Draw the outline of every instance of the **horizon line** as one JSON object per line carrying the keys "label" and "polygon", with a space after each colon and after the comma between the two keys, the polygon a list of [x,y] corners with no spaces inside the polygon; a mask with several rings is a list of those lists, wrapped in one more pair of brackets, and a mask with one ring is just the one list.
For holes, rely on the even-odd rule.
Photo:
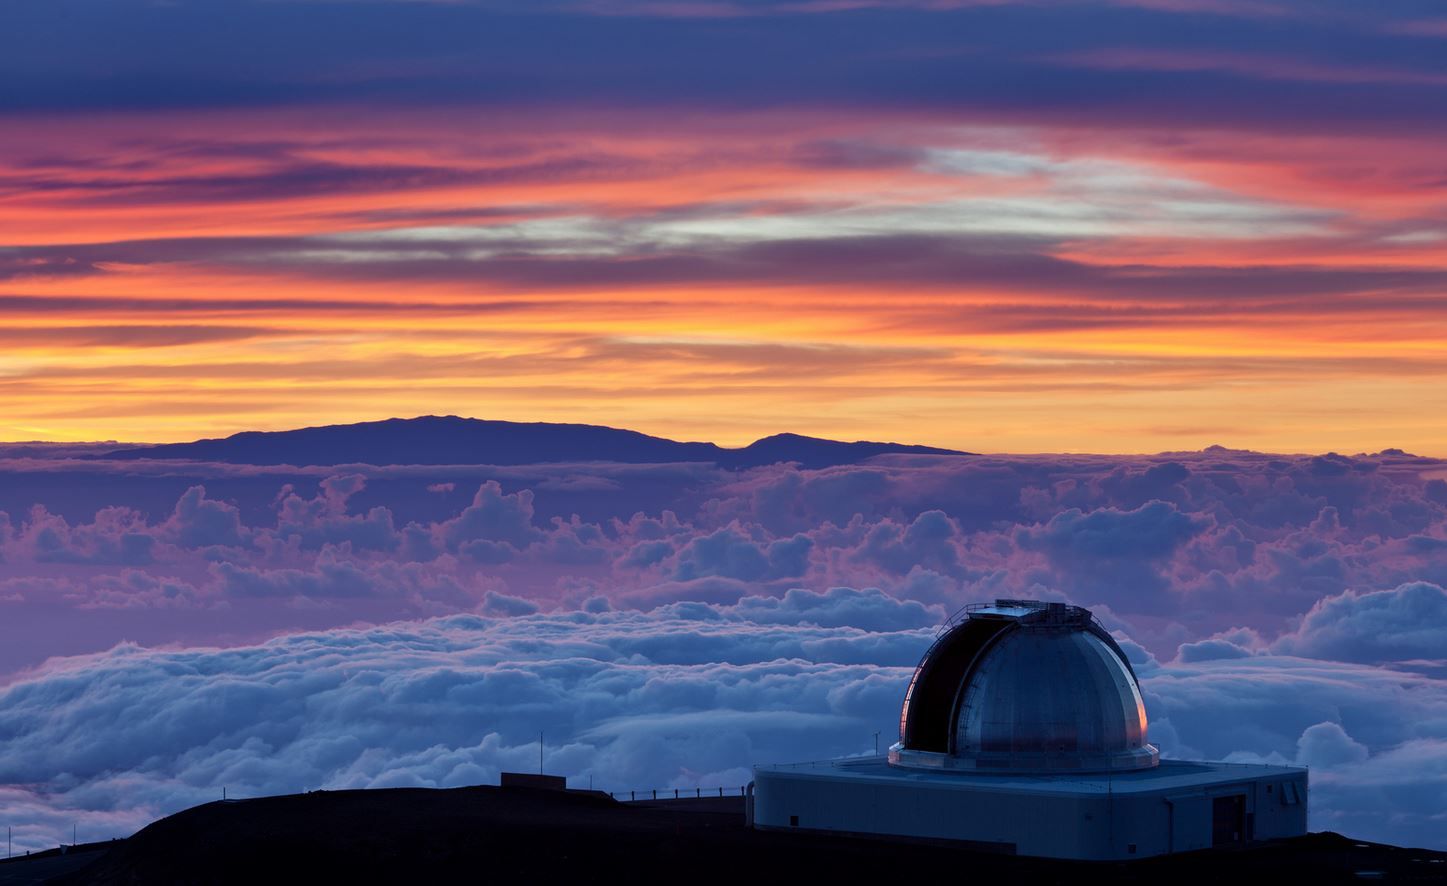
{"label": "horizon line", "polygon": [[868,438],[845,439],[820,436],[785,430],[766,434],[741,445],[730,445],[704,439],[683,439],[628,427],[583,421],[554,421],[489,418],[451,413],[426,413],[410,416],[393,415],[375,419],[273,428],[250,428],[212,436],[203,435],[166,440],[70,440],[37,438],[0,441],[0,446],[110,446],[143,448],[187,444],[228,439],[244,434],[281,434],[330,428],[344,428],[398,422],[413,422],[426,419],[445,419],[502,424],[600,428],[637,434],[682,445],[705,445],[728,451],[741,451],[768,439],[785,436],[839,443],[876,443],[901,446],[914,446],[947,450],[937,455],[956,454],[983,457],[1016,457],[1065,456],[1106,458],[1204,454],[1214,450],[1258,455],[1312,457],[1335,455],[1364,457],[1389,455],[1436,460],[1447,460],[1447,456],[1409,451],[1395,446],[1387,446],[1373,452],[1365,451],[1349,452],[1344,448],[1292,451],[1258,449],[1214,443],[1191,449],[1172,449],[1105,452],[1067,449],[1027,451],[989,450],[934,443],[920,443]]}

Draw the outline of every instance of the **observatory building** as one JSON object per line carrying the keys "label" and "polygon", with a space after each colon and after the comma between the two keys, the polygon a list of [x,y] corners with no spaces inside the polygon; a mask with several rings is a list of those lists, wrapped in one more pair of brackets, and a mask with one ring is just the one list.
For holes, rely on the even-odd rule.
{"label": "observatory building", "polygon": [[1009,853],[1072,859],[1129,859],[1306,833],[1307,772],[1297,767],[1163,760],[1147,739],[1147,717],[1136,677],[1122,649],[1086,609],[1063,604],[999,599],[992,605],[971,605],[945,627],[916,668],[902,706],[899,740],[886,755],[755,767],[751,815],[754,826],[767,829],[801,829],[954,841]]}

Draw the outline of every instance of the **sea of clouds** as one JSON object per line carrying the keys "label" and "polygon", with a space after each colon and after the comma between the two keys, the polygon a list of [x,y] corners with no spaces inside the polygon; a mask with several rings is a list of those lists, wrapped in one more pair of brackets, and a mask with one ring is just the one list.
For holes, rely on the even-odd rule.
{"label": "sea of clouds", "polygon": [[276,468],[94,461],[75,451],[8,453],[0,468],[0,706],[0,816],[23,849],[56,844],[76,823],[83,839],[125,835],[159,815],[217,798],[326,788],[490,783],[502,769],[534,770],[542,731],[547,770],[605,790],[740,787],[753,763],[864,753],[893,741],[904,684],[939,623],[962,604],[1006,595],[1068,600],[1090,607],[1123,641],[1143,682],[1152,738],[1167,756],[1297,763],[1312,766],[1311,826],[1389,842],[1447,848],[1447,468],[1403,453],[1278,457],[1216,449],[1157,457],[893,457],[815,472],[785,465],[734,473],[704,465]]}

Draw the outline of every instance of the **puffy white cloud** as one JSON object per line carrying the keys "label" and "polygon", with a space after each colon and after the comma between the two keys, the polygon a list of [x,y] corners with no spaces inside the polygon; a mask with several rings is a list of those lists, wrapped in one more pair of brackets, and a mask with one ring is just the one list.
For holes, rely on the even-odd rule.
{"label": "puffy white cloud", "polygon": [[1178,652],[1178,660],[1184,663],[1190,663],[1220,659],[1243,658],[1253,654],[1251,650],[1224,639],[1211,638],[1206,640],[1180,645]]}
{"label": "puffy white cloud", "polygon": [[[858,753],[872,748],[874,731],[890,739],[909,672],[932,638],[935,613],[878,592],[839,589],[774,598],[747,597],[734,604],[675,603],[652,611],[571,611],[498,618],[464,615],[358,629],[286,635],[258,645],[219,649],[148,650],[128,644],[97,655],[57,660],[0,690],[0,784],[0,814],[33,822],[21,837],[30,849],[55,841],[73,818],[93,837],[125,832],[153,816],[215,797],[223,784],[236,796],[327,787],[440,786],[492,782],[503,769],[526,769],[535,761],[537,731],[546,733],[549,770],[612,789],[741,784],[754,763]],[[1312,822],[1368,838],[1444,845],[1437,822],[1447,776],[1447,681],[1373,666],[1274,656],[1159,664],[1134,647],[1156,739],[1167,753],[1197,752],[1216,758],[1298,760],[1313,767]],[[491,594],[493,609],[525,611],[527,601]]]}
{"label": "puffy white cloud", "polygon": [[825,627],[853,626],[880,632],[926,628],[940,624],[946,615],[939,607],[928,607],[913,600],[900,600],[875,589],[858,590],[839,587],[820,593],[797,589],[788,590],[781,598],[752,596],[743,598],[734,606],[726,610],[748,621],[758,623],[813,624]]}
{"label": "puffy white cloud", "polygon": [[381,592],[381,587],[374,574],[352,562],[338,559],[329,548],[319,557],[314,570],[285,569],[266,569],[238,565],[227,560],[213,567],[223,594],[239,597],[306,598],[324,599],[352,597],[367,597]]}
{"label": "puffy white cloud", "polygon": [[1300,738],[1297,761],[1311,767],[1311,816],[1313,827],[1402,844],[1442,848],[1447,827],[1447,742],[1440,735],[1411,739],[1376,753],[1351,737],[1339,724],[1327,722],[1307,728]]}
{"label": "puffy white cloud", "polygon": [[1350,737],[1339,724],[1332,722],[1323,722],[1307,728],[1298,740],[1296,762],[1307,767],[1331,768],[1365,761],[1370,755],[1368,748]]}
{"label": "puffy white cloud", "polygon": [[1429,582],[1412,582],[1389,590],[1361,593],[1349,591],[1319,600],[1306,614],[1299,628],[1275,641],[1273,648],[1279,652],[1329,659],[1369,662],[1396,662],[1447,657],[1447,590]]}
{"label": "puffy white cloud", "polygon": [[490,590],[485,593],[482,611],[488,614],[502,616],[517,616],[535,614],[539,608],[535,602],[525,599]]}
{"label": "puffy white cloud", "polygon": [[1128,512],[1106,507],[1085,513],[1076,507],[1057,514],[1042,526],[1016,529],[1015,539],[1022,548],[1043,552],[1054,570],[1060,586],[1069,593],[1114,604],[1128,601],[1149,611],[1155,597],[1154,608],[1162,607],[1166,580],[1160,569],[1168,558],[1212,523],[1208,518],[1185,513],[1171,503],[1155,500]]}
{"label": "puffy white cloud", "polygon": [[207,498],[205,487],[197,485],[190,488],[181,496],[170,519],[164,526],[182,547],[199,548],[215,546],[244,546],[250,534],[243,524],[239,510],[228,503]]}
{"label": "puffy white cloud", "polygon": [[677,553],[672,578],[682,581],[711,576],[753,581],[801,576],[807,570],[809,553],[814,543],[810,538],[802,534],[770,540],[753,538],[739,524],[735,523],[711,533],[693,538]]}
{"label": "puffy white cloud", "polygon": [[854,560],[875,563],[893,573],[902,575],[916,569],[929,569],[945,574],[958,574],[960,555],[957,545],[961,535],[958,525],[943,511],[935,509],[921,513],[905,527],[887,518],[875,524],[867,532],[853,554]]}
{"label": "puffy white cloud", "polygon": [[285,495],[280,504],[276,536],[282,540],[295,539],[301,549],[316,550],[326,545],[349,544],[355,550],[392,551],[400,545],[391,510],[381,506],[372,508],[363,516],[348,515],[347,500],[366,486],[366,477],[357,474],[328,477],[321,482],[319,495],[311,499],[304,499],[294,493]]}
{"label": "puffy white cloud", "polygon": [[454,519],[446,521],[438,526],[438,533],[448,550],[456,552],[481,543],[496,547],[507,546],[514,550],[524,548],[540,539],[542,534],[533,524],[534,512],[532,491],[526,489],[510,494],[504,494],[499,483],[490,480],[480,486],[471,504]]}

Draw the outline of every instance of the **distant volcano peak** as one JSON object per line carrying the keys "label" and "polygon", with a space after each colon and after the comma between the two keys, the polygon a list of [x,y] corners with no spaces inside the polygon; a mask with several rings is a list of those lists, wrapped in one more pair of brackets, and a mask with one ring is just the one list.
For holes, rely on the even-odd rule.
{"label": "distant volcano peak", "polygon": [[710,462],[733,470],[792,461],[808,469],[855,463],[885,454],[966,455],[970,453],[931,447],[867,441],[844,442],[786,432],[765,437],[743,448],[725,448],[709,442],[681,442],[624,429],[577,423],[516,422],[445,415],[428,415],[281,431],[248,431],[221,438],[118,449],[98,457],[112,459],[180,459],[254,465],[423,464],[475,464],[508,465],[573,462],[610,462],[627,463]]}

